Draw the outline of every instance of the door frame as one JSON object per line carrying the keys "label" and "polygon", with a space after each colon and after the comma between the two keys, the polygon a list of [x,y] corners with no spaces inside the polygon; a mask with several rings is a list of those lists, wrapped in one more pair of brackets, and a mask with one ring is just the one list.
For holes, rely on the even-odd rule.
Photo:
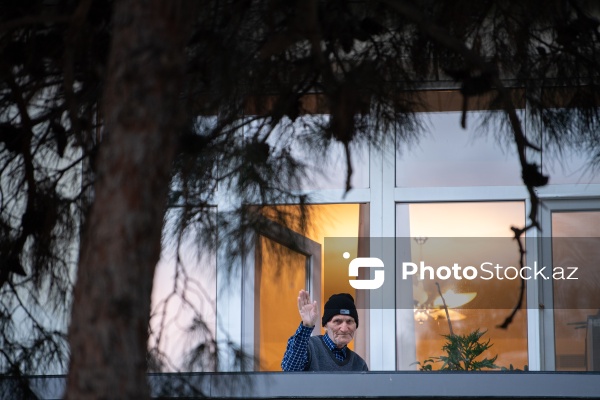
{"label": "door frame", "polygon": [[[259,351],[258,346],[259,336],[257,330],[259,316],[256,311],[257,303],[255,286],[257,273],[256,267],[256,261],[259,256],[257,249],[260,244],[260,236],[265,237],[306,257],[305,268],[305,290],[309,291],[312,299],[321,302],[321,275],[322,263],[321,244],[261,215],[257,216],[258,226],[250,243],[254,243],[243,257],[242,274],[243,272],[242,295],[242,351],[247,355],[254,356],[254,370],[257,370],[259,359]],[[312,335],[319,334],[316,329]]]}

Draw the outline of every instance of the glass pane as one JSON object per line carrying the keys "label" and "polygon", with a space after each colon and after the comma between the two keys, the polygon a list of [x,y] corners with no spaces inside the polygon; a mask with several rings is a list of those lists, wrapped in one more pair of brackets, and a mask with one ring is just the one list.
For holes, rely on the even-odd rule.
{"label": "glass pane", "polygon": [[[184,235],[178,248],[176,240],[177,236],[175,229],[178,209],[174,207],[167,212],[166,225],[163,234],[163,246],[160,260],[156,267],[152,292],[149,346],[151,358],[151,368],[162,372],[181,371],[216,371],[216,359],[212,353],[215,349],[210,345],[214,342],[216,331],[216,255],[209,242],[211,238],[201,234],[198,227],[191,226]],[[206,223],[212,218],[216,218],[216,213],[211,213],[203,219]]]}
{"label": "glass pane", "polygon": [[287,339],[295,330],[300,322],[297,305],[294,301],[282,301],[296,299],[299,289],[305,287],[306,277],[306,257],[265,237],[261,237],[260,250],[257,254],[256,282],[259,289],[255,292],[258,308],[256,315],[258,327],[256,348],[259,358],[258,370],[267,371],[281,371],[281,361],[286,347]]}
{"label": "glass pane", "polygon": [[552,251],[553,271],[564,270],[565,276],[577,279],[553,279],[555,354],[555,363],[557,371],[600,371],[600,271],[598,267],[600,259],[600,211],[586,211],[584,212],[553,212],[552,217]]}
{"label": "glass pane", "polygon": [[417,144],[401,144],[396,154],[396,187],[423,187],[522,185],[519,160],[514,146],[508,137],[506,147],[498,144],[492,133],[484,133],[478,126],[483,112],[470,112],[468,115],[467,130],[460,127],[461,112],[451,112],[447,113],[430,113],[426,115],[428,132]]}
{"label": "glass pane", "polygon": [[[320,115],[307,115],[300,117],[294,122],[284,118],[271,132],[258,121],[245,128],[245,133],[247,137],[255,134],[257,129],[261,130],[261,135],[268,135],[268,143],[274,148],[274,153],[287,152],[295,159],[305,166],[306,170],[298,183],[291,182],[291,188],[298,189],[346,189],[347,166],[345,150],[342,144],[334,141],[327,147],[315,132],[321,130],[326,123],[328,116]],[[369,147],[353,145],[350,148],[352,169],[351,182],[352,188],[369,188]]]}
{"label": "glass pane", "polygon": [[[519,251],[510,227],[523,225],[525,221],[525,211],[523,202],[496,202],[492,203],[451,203],[397,204],[398,232],[406,232],[410,243],[405,240],[401,246],[407,251],[400,251],[397,268],[412,284],[404,285],[404,290],[412,290],[415,362],[430,364],[433,369],[443,369],[444,362],[425,362],[425,360],[449,355],[443,348],[447,343],[446,335],[453,334],[466,336],[478,330],[484,333],[479,342],[484,343],[488,341],[492,346],[473,361],[481,361],[485,358],[491,359],[497,355],[495,366],[525,370],[527,363],[527,312],[524,304],[506,330],[499,328],[518,301],[521,281],[518,276]],[[477,368],[474,363],[469,367],[462,364],[466,369]],[[406,262],[414,264],[417,273],[410,274],[414,267]],[[419,364],[413,364],[410,369],[419,369]],[[443,307],[445,301],[448,313]]]}
{"label": "glass pane", "polygon": [[542,154],[542,165],[543,173],[550,176],[549,184],[596,184],[600,183],[600,176],[597,167],[591,166],[591,160],[592,156],[591,151],[587,154],[581,152],[577,152],[568,148],[561,148],[560,154]]}

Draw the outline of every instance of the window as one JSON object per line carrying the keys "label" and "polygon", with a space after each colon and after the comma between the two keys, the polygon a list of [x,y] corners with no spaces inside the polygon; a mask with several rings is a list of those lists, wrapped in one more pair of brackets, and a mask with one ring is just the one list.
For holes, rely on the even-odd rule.
{"label": "window", "polygon": [[[292,230],[285,228],[272,220],[259,231],[253,248],[245,258],[244,269],[243,298],[242,315],[244,320],[243,327],[243,350],[257,358],[252,369],[263,371],[281,371],[280,365],[288,339],[296,330],[300,322],[296,300],[299,289],[307,289],[321,307],[331,294],[348,291],[343,284],[348,282],[347,261],[340,257],[332,256],[330,247],[324,246],[327,237],[337,237],[346,236],[351,239],[350,246],[345,249],[355,256],[359,252],[357,239],[361,230],[368,226],[368,221],[361,220],[361,215],[365,215],[369,208],[363,204],[327,204],[325,205],[309,205],[307,211],[311,218],[306,230],[292,224]],[[273,206],[262,210],[265,216],[272,217],[276,211],[282,211],[292,219],[299,214],[298,206]],[[359,335],[351,346],[365,347],[365,339]],[[313,331],[313,335],[322,334],[321,329],[317,328]],[[337,258],[338,262],[321,262]]]}
{"label": "window", "polygon": [[[451,327],[454,334],[465,335],[478,330],[486,332],[483,338],[493,344],[492,349],[481,356],[491,358],[498,354],[497,365],[523,368],[527,363],[527,311],[526,306],[518,313],[508,329],[497,328],[511,312],[519,297],[520,283],[516,269],[506,270],[510,266],[518,266],[519,249],[512,237],[511,226],[523,226],[525,217],[524,202],[505,202],[451,203],[417,203],[397,205],[397,232],[410,232],[409,242],[397,249],[397,266],[406,261],[414,264],[401,269],[403,273],[417,271],[398,280],[398,290],[412,291],[412,299],[400,295],[396,298],[412,301],[408,304],[398,304],[397,309],[406,309],[413,312],[413,320],[403,319],[405,326],[398,327],[404,334],[398,348],[405,352],[412,347],[415,354],[413,362],[398,367],[402,369],[416,369],[414,362],[443,355],[441,350],[445,341],[443,335],[449,335]],[[444,301],[448,308],[448,316],[443,309]],[[435,370],[442,364],[433,364]],[[423,270],[422,277],[418,270]]]}
{"label": "window", "polygon": [[598,363],[600,340],[598,334],[598,319],[600,308],[600,297],[597,290],[600,285],[600,270],[597,265],[600,258],[600,206],[599,202],[580,200],[553,200],[547,202],[542,219],[551,230],[551,237],[542,237],[541,241],[544,257],[544,265],[551,266],[553,273],[557,274],[555,279],[542,282],[543,301],[546,306],[544,311],[545,369],[561,371],[598,371],[600,367]]}
{"label": "window", "polygon": [[[311,196],[310,211],[314,221],[307,231],[295,231],[321,246],[321,269],[318,275],[305,268],[308,255],[291,251],[287,265],[298,274],[286,279],[295,283],[288,287],[274,282],[279,273],[268,265],[274,253],[285,254],[278,239],[264,234],[257,242],[255,250],[245,261],[244,278],[232,284],[229,294],[220,296],[220,317],[227,329],[227,338],[233,338],[261,360],[272,360],[251,369],[277,370],[287,340],[300,322],[292,318],[280,327],[263,321],[263,316],[271,314],[272,295],[291,298],[290,314],[296,316],[295,299],[298,285],[304,281],[309,288],[319,277],[321,306],[330,294],[348,290],[348,258],[362,256],[380,257],[386,266],[386,283],[381,291],[354,291],[355,298],[361,305],[359,335],[354,342],[355,350],[364,357],[372,371],[417,370],[416,362],[431,356],[439,356],[449,325],[444,312],[440,312],[436,282],[402,278],[398,263],[430,260],[435,271],[448,262],[480,266],[483,260],[504,266],[517,266],[519,255],[510,226],[524,227],[531,207],[528,194],[521,181],[520,166],[509,138],[503,138],[500,131],[481,136],[477,119],[482,113],[469,114],[466,131],[459,127],[460,112],[427,113],[429,134],[415,146],[397,148],[389,141],[379,147],[354,150],[366,161],[353,169],[366,180],[346,194],[339,184],[306,184],[301,190]],[[476,280],[438,279],[441,291],[448,303],[464,295],[473,296],[467,302],[451,304],[449,315],[456,333],[485,330],[484,339],[493,344],[489,356],[498,354],[497,365],[509,368],[554,371],[583,371],[595,369],[598,306],[594,295],[598,278],[594,268],[579,271],[586,277],[578,283],[527,280],[524,303],[507,330],[497,328],[517,304],[521,281],[514,276],[515,268],[506,272],[511,279]],[[563,263],[558,257],[570,259],[575,248],[584,249],[581,262],[592,265],[599,257],[588,242],[599,235],[593,229],[600,205],[600,186],[593,180],[568,180],[551,178],[550,185],[537,190],[543,204],[540,210],[541,231],[529,230],[526,239],[526,263]],[[328,238],[343,238],[344,248],[350,248],[347,259],[339,257],[344,251],[331,247]],[[475,250],[486,249],[485,255],[494,260],[472,259]],[[543,154],[537,161],[550,168],[549,159]],[[260,332],[277,330],[278,334],[268,339]],[[567,235],[556,242],[542,237]],[[265,352],[270,345],[275,349],[269,357]],[[574,227],[586,230],[563,233]],[[585,303],[571,304],[576,299]]]}

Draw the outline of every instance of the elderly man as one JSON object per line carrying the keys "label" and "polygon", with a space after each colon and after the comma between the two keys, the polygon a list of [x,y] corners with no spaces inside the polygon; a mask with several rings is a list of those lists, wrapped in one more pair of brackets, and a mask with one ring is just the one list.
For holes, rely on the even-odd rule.
{"label": "elderly man", "polygon": [[317,322],[319,309],[316,301],[311,302],[308,291],[300,290],[298,298],[298,308],[302,321],[296,332],[288,341],[287,347],[281,365],[283,371],[369,371],[366,362],[357,354],[346,346],[354,339],[354,334],[358,326],[358,316],[353,297],[348,293],[333,294],[325,304],[322,320],[322,325],[326,330],[325,335],[310,336]]}

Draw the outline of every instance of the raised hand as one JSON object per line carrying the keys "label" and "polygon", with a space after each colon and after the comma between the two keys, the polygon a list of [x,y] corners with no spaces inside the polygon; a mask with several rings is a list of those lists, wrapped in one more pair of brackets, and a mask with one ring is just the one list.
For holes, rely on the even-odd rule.
{"label": "raised hand", "polygon": [[310,296],[308,292],[304,290],[300,290],[298,298],[298,309],[301,316],[303,325],[309,327],[314,327],[317,322],[319,310],[318,306],[317,301],[310,302]]}

